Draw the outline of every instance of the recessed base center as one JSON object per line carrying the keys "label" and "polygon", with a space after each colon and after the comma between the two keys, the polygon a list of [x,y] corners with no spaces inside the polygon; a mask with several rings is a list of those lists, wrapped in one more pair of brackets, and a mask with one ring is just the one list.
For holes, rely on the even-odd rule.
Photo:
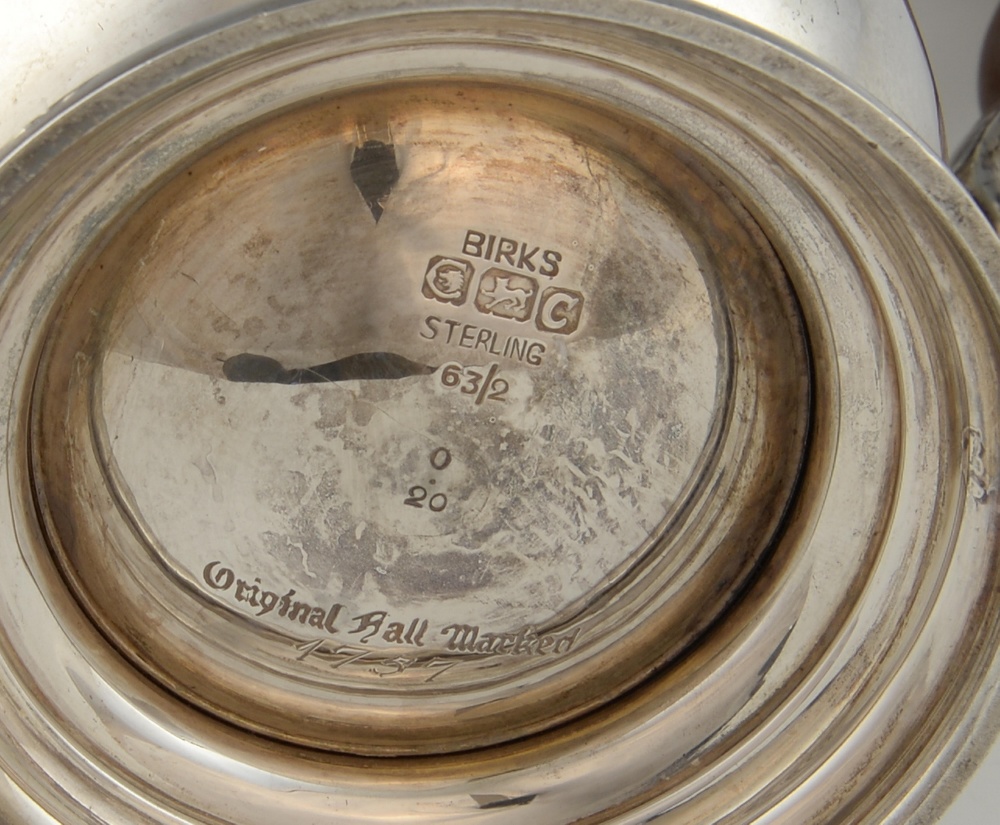
{"label": "recessed base center", "polygon": [[95,250],[51,332],[36,404],[33,444],[38,496],[55,554],[89,614],[137,665],[190,701],[234,723],[305,745],[363,753],[425,753],[481,747],[561,723],[614,697],[687,648],[732,602],[769,546],[790,501],[803,457],[809,412],[807,354],[793,295],[766,240],[739,202],[670,140],[603,112],[526,89],[450,84],[367,92],[313,104],[249,128],[183,168]]}

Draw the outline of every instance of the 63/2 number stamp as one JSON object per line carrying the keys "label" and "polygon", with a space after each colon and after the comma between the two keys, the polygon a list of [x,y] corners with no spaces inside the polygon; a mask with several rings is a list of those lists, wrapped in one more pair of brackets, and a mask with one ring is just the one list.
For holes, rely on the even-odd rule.
{"label": "63/2 number stamp", "polygon": [[475,405],[480,405],[485,401],[505,402],[510,386],[507,380],[499,375],[499,364],[494,363],[486,367],[466,367],[456,362],[449,362],[442,366],[440,374],[441,385],[447,389],[453,389],[474,399]]}

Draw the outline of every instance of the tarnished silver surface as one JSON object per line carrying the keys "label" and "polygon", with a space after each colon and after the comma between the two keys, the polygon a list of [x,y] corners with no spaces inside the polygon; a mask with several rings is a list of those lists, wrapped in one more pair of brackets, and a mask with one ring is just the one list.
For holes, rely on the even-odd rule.
{"label": "tarnished silver surface", "polygon": [[[0,97],[0,148],[15,139],[28,123],[77,98],[79,88],[93,86],[95,77],[107,80],[134,64],[133,55],[154,51],[165,40],[180,41],[233,20],[295,4],[300,0],[143,0],[142,4],[117,0],[46,0],[31,5],[10,3],[3,10],[3,28],[0,32],[0,76],[4,76],[7,93]],[[940,150],[943,140],[933,78],[917,31],[904,0],[690,0],[686,5],[730,16],[735,21],[802,53],[857,89],[863,90],[910,126],[930,146]]]}
{"label": "tarnished silver surface", "polygon": [[[730,604],[777,530],[798,476],[810,412],[806,344],[785,274],[750,216],[684,161],[687,150],[607,113],[526,91],[440,81],[324,102],[247,131],[195,163],[137,211],[87,269],[61,320],[36,389],[36,480],[51,508],[50,537],[103,627],[190,699],[269,733],[320,746],[380,753],[467,748],[516,737],[607,701],[683,650]],[[356,184],[360,146],[376,145],[362,123],[374,112],[391,115],[379,163],[399,164],[398,180],[373,216]],[[544,218],[524,206],[529,185],[545,180],[536,197],[559,207]],[[184,617],[204,610],[206,601],[223,610],[190,629]],[[76,491],[108,486],[108,493],[85,502]],[[120,538],[108,539],[114,510],[120,511]],[[748,513],[729,501],[749,495],[756,504]],[[394,710],[381,724],[372,709],[385,702]],[[314,369],[275,377],[279,364]],[[125,569],[136,578],[135,590],[116,583]],[[622,667],[623,651],[633,645],[636,667]],[[783,446],[773,444],[774,421],[783,422]],[[234,637],[233,613],[252,623]],[[361,358],[358,368],[344,375],[337,365]]]}
{"label": "tarnished silver surface", "polygon": [[963,760],[989,737],[997,664],[998,291],[985,269],[1000,245],[967,193],[912,132],[808,59],[702,10],[632,2],[422,3],[321,1],[241,21],[175,46],[71,106],[0,166],[5,467],[0,594],[0,811],[22,822],[290,823],[903,822],[930,821],[961,778]]}

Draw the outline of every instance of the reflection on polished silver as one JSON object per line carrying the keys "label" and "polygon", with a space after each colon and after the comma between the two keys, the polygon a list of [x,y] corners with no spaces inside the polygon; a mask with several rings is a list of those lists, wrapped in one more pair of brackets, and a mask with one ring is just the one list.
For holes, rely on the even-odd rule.
{"label": "reflection on polished silver", "polygon": [[1000,109],[982,119],[958,154],[955,166],[956,171],[995,228],[1000,232]]}
{"label": "reflection on polished silver", "polygon": [[[140,0],[103,0],[98,6],[88,0],[44,0],[27,5],[9,3],[4,10],[4,23],[16,34],[0,47],[0,72],[10,93],[0,97],[0,150],[19,135],[24,125],[76,100],[79,86],[92,85],[92,77],[113,75],[130,67],[118,65],[125,55],[137,54],[157,46],[162,40],[190,38],[229,20],[294,4],[303,0]],[[755,33],[794,49],[883,104],[935,150],[943,145],[933,80],[924,49],[905,0],[705,0],[689,0],[687,4],[732,17],[741,27],[754,27]],[[675,6],[671,0],[657,0]]]}
{"label": "reflection on polished silver", "polygon": [[498,3],[317,1],[233,24],[174,47],[69,108],[0,167],[5,467],[0,615],[0,812],[21,822],[365,823],[928,822],[960,781],[963,760],[986,740],[997,678],[1000,301],[982,263],[997,259],[998,240],[963,188],[907,129],[803,58],[698,10],[623,1]]}
{"label": "reflection on polished silver", "polygon": [[942,150],[944,140],[933,75],[907,0],[740,0],[693,0],[698,4],[731,15],[790,48],[794,48],[843,80],[887,107],[935,151]]}

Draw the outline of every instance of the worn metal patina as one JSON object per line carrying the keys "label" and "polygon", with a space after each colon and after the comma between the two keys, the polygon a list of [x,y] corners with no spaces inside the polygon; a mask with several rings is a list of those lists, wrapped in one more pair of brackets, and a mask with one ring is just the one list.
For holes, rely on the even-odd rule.
{"label": "worn metal patina", "polygon": [[915,132],[823,67],[806,41],[793,46],[705,7],[631,2],[320,2],[229,20],[179,42],[60,111],[0,164],[0,245],[5,461],[0,598],[0,811],[22,822],[287,823],[786,823],[930,821],[953,790],[963,759],[988,740],[1000,634],[997,578],[1000,307],[991,263],[1000,245],[974,201],[934,154],[937,112],[893,97],[892,72],[858,72],[896,102]]}

